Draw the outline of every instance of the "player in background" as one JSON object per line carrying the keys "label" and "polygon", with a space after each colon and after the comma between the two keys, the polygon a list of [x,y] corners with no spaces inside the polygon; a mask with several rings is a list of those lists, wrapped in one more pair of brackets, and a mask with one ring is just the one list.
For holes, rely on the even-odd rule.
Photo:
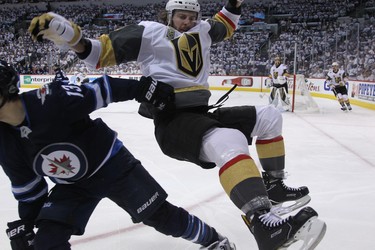
{"label": "player in background", "polygon": [[[153,108],[147,109],[146,105],[141,105],[140,113],[154,119],[156,138],[163,152],[170,157],[191,162],[206,168],[217,167],[221,185],[233,203],[244,213],[242,217],[257,241],[259,249],[277,249],[283,246],[287,247],[299,239],[305,241],[304,249],[313,249],[323,237],[325,232],[325,223],[317,218],[317,212],[309,207],[302,208],[296,215],[283,219],[272,210],[272,204],[282,204],[289,201],[294,204],[282,211],[287,213],[304,205],[310,200],[308,187],[290,188],[284,184],[285,153],[282,133],[282,117],[279,111],[270,105],[260,107],[246,106],[220,108],[214,105],[215,111],[211,112],[209,103],[210,93],[208,83],[211,45],[232,37],[240,17],[242,0],[229,0],[226,4],[214,17],[207,20],[201,20],[200,3],[196,0],[168,0],[164,14],[164,23],[143,21],[135,25],[129,25],[101,36],[97,39],[90,39],[83,37],[79,26],[54,13],[47,13],[33,19],[28,29],[34,40],[50,39],[58,46],[72,48],[89,68],[99,68],[123,63],[129,61],[137,61],[143,74],[168,83],[174,87],[176,95],[176,112],[153,112]],[[262,175],[250,155],[248,146],[256,135],[256,147],[264,171]]]}
{"label": "player in background", "polygon": [[[18,202],[18,211],[20,219],[9,223],[6,231],[10,239],[12,250],[45,250],[55,249],[66,250],[71,249],[69,240],[72,235],[82,235],[90,217],[100,200],[106,197],[123,209],[131,216],[134,223],[143,223],[166,235],[182,238],[201,245],[202,249],[218,249],[233,250],[235,246],[213,228],[185,210],[171,204],[166,200],[167,194],[142,165],[125,147],[117,137],[117,133],[109,128],[101,119],[92,120],[88,114],[100,108],[104,108],[112,102],[126,101],[134,99],[140,102],[149,102],[159,110],[173,108],[174,93],[172,86],[143,77],[140,81],[114,78],[104,76],[82,86],[72,85],[65,85],[58,81],[47,84],[38,89],[19,94],[19,77],[13,68],[4,61],[0,61],[0,164],[11,182],[11,189],[15,198]],[[45,178],[52,180],[56,184],[49,190]],[[38,228],[35,235],[34,227]]]}
{"label": "player in background", "polygon": [[348,76],[346,72],[342,69],[339,68],[339,64],[337,62],[333,62],[332,67],[328,72],[326,76],[326,80],[328,85],[333,92],[338,101],[341,106],[341,110],[345,111],[348,110],[352,110],[352,109],[348,95],[347,87],[346,86],[348,83]]}
{"label": "player in background", "polygon": [[66,85],[69,84],[69,79],[66,75],[64,71],[61,69],[59,65],[55,64],[54,66],[54,70],[55,76],[54,81],[60,81],[61,83]]}
{"label": "player in background", "polygon": [[281,58],[280,56],[276,56],[274,60],[274,63],[270,70],[269,78],[271,79],[271,90],[269,100],[269,102],[277,107],[279,102],[278,98],[280,98],[282,102],[282,108],[285,110],[289,110],[290,101],[288,95],[288,85],[287,78],[293,76],[288,73],[288,69],[287,65],[281,63]]}
{"label": "player in background", "polygon": [[82,73],[77,71],[78,72],[74,72],[74,74],[70,79],[69,85],[70,84],[81,85],[83,80],[87,77]]}

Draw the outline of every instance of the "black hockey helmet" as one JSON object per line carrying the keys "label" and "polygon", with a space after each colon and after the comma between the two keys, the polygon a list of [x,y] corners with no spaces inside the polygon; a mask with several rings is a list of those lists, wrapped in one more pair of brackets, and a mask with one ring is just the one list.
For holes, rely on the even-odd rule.
{"label": "black hockey helmet", "polygon": [[2,97],[4,101],[7,100],[11,99],[19,94],[19,77],[15,69],[5,61],[4,60],[0,60],[0,97]]}

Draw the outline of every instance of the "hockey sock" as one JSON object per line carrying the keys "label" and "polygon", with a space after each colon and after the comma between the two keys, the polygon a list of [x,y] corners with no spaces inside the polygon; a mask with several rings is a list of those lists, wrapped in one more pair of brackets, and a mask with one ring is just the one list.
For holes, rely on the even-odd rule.
{"label": "hockey sock", "polygon": [[272,139],[264,140],[257,140],[256,143],[256,148],[260,162],[262,166],[265,171],[282,171],[285,167],[285,149],[283,137],[281,135]]}
{"label": "hockey sock", "polygon": [[224,189],[234,204],[246,214],[262,207],[268,207],[267,193],[258,169],[253,159],[248,155],[239,155],[226,163],[219,171],[220,181]]}
{"label": "hockey sock", "polygon": [[219,238],[218,234],[215,229],[211,227],[195,216],[190,214],[189,213],[188,226],[185,232],[183,233],[182,238],[204,246],[208,246],[213,243],[219,240]]}
{"label": "hockey sock", "polygon": [[163,205],[149,218],[143,221],[144,224],[153,227],[158,231],[166,235],[170,235],[174,237],[181,237],[194,243],[204,245],[202,246],[207,246],[219,240],[218,234],[214,228],[208,225],[201,220],[195,216],[190,214],[185,209],[175,206],[167,201],[165,201]]}

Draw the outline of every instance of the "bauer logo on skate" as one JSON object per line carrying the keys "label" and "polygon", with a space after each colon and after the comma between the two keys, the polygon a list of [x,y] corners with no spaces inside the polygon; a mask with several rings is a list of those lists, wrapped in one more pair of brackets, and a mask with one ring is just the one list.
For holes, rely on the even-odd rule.
{"label": "bauer logo on skate", "polygon": [[37,174],[65,180],[68,181],[74,181],[79,179],[86,174],[88,166],[86,158],[81,149],[74,145],[69,143],[55,143],[47,146],[41,150],[36,156],[34,162],[34,170]]}

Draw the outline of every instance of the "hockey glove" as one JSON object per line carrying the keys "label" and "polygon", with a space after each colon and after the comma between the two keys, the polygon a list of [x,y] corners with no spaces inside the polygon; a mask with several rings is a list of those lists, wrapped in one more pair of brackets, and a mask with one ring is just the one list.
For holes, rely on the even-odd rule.
{"label": "hockey glove", "polygon": [[234,14],[240,15],[241,13],[241,5],[243,1],[244,0],[228,0],[228,1],[225,7],[228,11]]}
{"label": "hockey glove", "polygon": [[32,222],[28,221],[17,220],[12,222],[7,223],[8,228],[6,232],[11,242],[11,246],[12,250],[32,250],[34,249],[33,242],[35,235],[34,230],[33,232],[34,225]]}
{"label": "hockey glove", "polygon": [[28,30],[32,37],[33,41],[41,41],[45,39],[49,40],[55,43],[58,47],[62,47],[67,46],[72,47],[76,45],[80,41],[82,37],[82,32],[80,27],[76,24],[53,12],[48,12],[32,19]]}
{"label": "hockey glove", "polygon": [[142,102],[151,103],[156,109],[160,110],[169,111],[174,110],[175,106],[174,101],[174,88],[168,84],[155,80],[150,77],[146,77],[142,76],[140,80],[141,87],[140,92],[136,98],[137,102]]}

